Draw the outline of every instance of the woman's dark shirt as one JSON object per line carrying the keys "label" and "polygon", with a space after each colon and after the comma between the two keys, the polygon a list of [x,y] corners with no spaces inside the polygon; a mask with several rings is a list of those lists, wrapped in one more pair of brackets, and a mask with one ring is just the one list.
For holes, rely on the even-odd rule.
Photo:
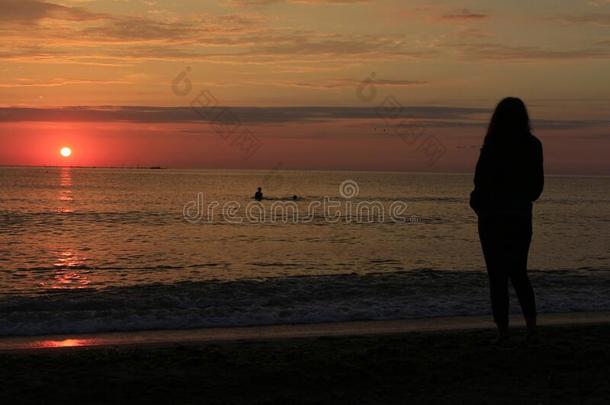
{"label": "woman's dark shirt", "polygon": [[531,215],[532,204],[542,193],[544,182],[543,159],[542,144],[534,135],[528,135],[520,139],[509,143],[487,142],[482,149],[476,168],[474,180],[475,187],[471,194],[470,205],[480,217],[497,214],[520,215]]}

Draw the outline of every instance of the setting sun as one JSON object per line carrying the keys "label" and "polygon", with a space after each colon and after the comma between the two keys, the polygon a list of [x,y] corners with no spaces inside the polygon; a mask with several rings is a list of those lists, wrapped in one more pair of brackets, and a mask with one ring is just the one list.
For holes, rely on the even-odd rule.
{"label": "setting sun", "polygon": [[63,147],[62,149],[61,147],[60,154],[64,157],[69,157],[72,153],[72,152],[71,148],[67,147]]}

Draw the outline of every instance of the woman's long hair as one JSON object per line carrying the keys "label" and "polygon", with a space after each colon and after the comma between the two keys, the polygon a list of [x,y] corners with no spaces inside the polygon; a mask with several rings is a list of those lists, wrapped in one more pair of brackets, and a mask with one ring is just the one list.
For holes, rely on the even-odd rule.
{"label": "woman's long hair", "polygon": [[497,106],[491,119],[485,139],[483,147],[488,148],[501,145],[505,147],[511,145],[516,145],[530,136],[531,132],[530,121],[526,106],[520,98],[509,97],[502,100]]}

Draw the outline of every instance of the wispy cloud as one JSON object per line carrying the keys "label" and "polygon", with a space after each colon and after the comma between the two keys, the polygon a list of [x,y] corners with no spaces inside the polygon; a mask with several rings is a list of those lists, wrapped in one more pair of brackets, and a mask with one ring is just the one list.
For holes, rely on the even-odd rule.
{"label": "wispy cloud", "polygon": [[268,25],[268,18],[255,13],[246,13],[217,15],[197,13],[179,18],[172,18],[96,13],[80,8],[33,0],[18,1],[0,0],[6,2],[7,12],[2,14],[0,28],[0,58],[16,60],[91,57],[130,61],[137,60],[204,60],[222,62],[237,60],[241,63],[259,62],[263,59],[270,61],[312,60],[321,56],[349,59],[375,56],[379,58],[406,58],[423,57],[433,52],[429,49],[418,49],[401,34],[367,34],[324,32],[298,29],[284,26],[272,27]]}
{"label": "wispy cloud", "polygon": [[[321,89],[348,88],[354,88],[360,84],[361,84],[362,80],[352,79],[337,79],[335,80],[322,80],[307,82],[300,81],[292,82],[278,81],[263,83],[266,85],[276,86],[299,87]],[[397,79],[393,80],[388,80],[380,79],[374,82],[377,87],[410,87],[427,85],[430,82],[421,80],[401,80]]]}
{"label": "wispy cloud", "polygon": [[444,6],[434,5],[430,5],[411,8],[398,12],[397,15],[403,18],[437,23],[452,24],[463,24],[469,22],[475,22],[491,18],[490,14],[479,11],[475,11],[467,8],[457,9],[448,8]]}
{"label": "wispy cloud", "polygon": [[87,21],[108,18],[106,14],[90,12],[82,8],[76,7],[69,7],[53,3],[35,0],[0,0],[0,6],[2,11],[0,14],[0,22],[4,23],[9,22],[14,22],[28,24],[35,23],[45,18],[75,21]]}
{"label": "wispy cloud", "polygon": [[285,3],[302,4],[312,4],[316,5],[329,4],[338,4],[336,5],[345,4],[368,3],[373,0],[226,0],[225,3],[230,5],[237,6],[265,6],[275,4]]}
{"label": "wispy cloud", "polygon": [[506,45],[499,43],[450,43],[451,49],[462,57],[470,59],[483,60],[511,60],[515,61],[526,60],[560,60],[583,59],[610,59],[610,49],[601,48],[565,49],[548,49],[540,47],[530,46],[516,46]]}
{"label": "wispy cloud", "polygon": [[490,16],[487,14],[473,12],[468,9],[463,9],[456,12],[441,15],[440,18],[446,20],[479,20],[488,18]]}
{"label": "wispy cloud", "polygon": [[[0,123],[21,122],[113,122],[149,124],[153,123],[166,124],[209,124],[215,120],[212,118],[206,119],[197,114],[189,107],[122,106],[92,107],[29,108],[11,107],[0,108]],[[357,107],[322,107],[231,107],[231,111],[237,116],[242,123],[251,125],[268,124],[294,124],[335,122],[339,120],[360,120],[364,123],[374,120],[384,121],[375,108]],[[439,106],[403,106],[401,113],[402,117],[436,128],[484,127],[492,111],[490,108]],[[538,119],[533,122],[534,130],[569,130],[608,127],[610,120],[586,119],[559,120]],[[223,107],[218,106],[218,112],[222,111]]]}
{"label": "wispy cloud", "polygon": [[551,20],[574,24],[592,24],[604,26],[610,26],[610,13],[604,12],[599,13],[577,14],[568,14],[550,17],[548,18]]}
{"label": "wispy cloud", "polygon": [[58,87],[70,85],[85,85],[124,84],[129,84],[129,81],[121,80],[100,80],[78,79],[66,79],[58,78],[53,80],[39,81],[28,79],[18,79],[12,83],[0,83],[0,88],[10,88],[33,87]]}
{"label": "wispy cloud", "polygon": [[[94,107],[29,108],[8,107],[0,109],[0,122],[42,121],[99,122],[117,121],[134,122],[165,122],[176,123],[199,122],[204,123],[214,119],[204,119],[189,107],[122,106]],[[380,119],[378,112],[375,108],[359,107],[322,107],[231,107],[232,112],[244,122],[253,123],[275,123],[317,121],[344,119]],[[479,114],[488,114],[491,110],[484,108],[477,108],[438,106],[405,106],[402,111],[405,117],[425,119],[462,119],[471,118]],[[224,108],[219,106],[218,112]]]}

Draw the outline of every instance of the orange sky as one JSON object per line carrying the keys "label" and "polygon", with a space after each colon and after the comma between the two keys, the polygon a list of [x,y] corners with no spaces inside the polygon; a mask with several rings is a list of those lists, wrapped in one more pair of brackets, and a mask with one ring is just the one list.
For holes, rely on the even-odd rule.
{"label": "orange sky", "polygon": [[[0,141],[0,164],[114,166],[156,165],[178,167],[297,168],[448,171],[471,171],[492,108],[502,96],[521,96],[530,108],[535,132],[543,141],[548,172],[610,174],[607,152],[610,145],[610,61],[610,0],[547,0],[532,2],[471,1],[317,0],[120,1],[116,0],[32,1],[0,0]],[[59,149],[66,144],[75,152],[69,159],[59,157]]]}

